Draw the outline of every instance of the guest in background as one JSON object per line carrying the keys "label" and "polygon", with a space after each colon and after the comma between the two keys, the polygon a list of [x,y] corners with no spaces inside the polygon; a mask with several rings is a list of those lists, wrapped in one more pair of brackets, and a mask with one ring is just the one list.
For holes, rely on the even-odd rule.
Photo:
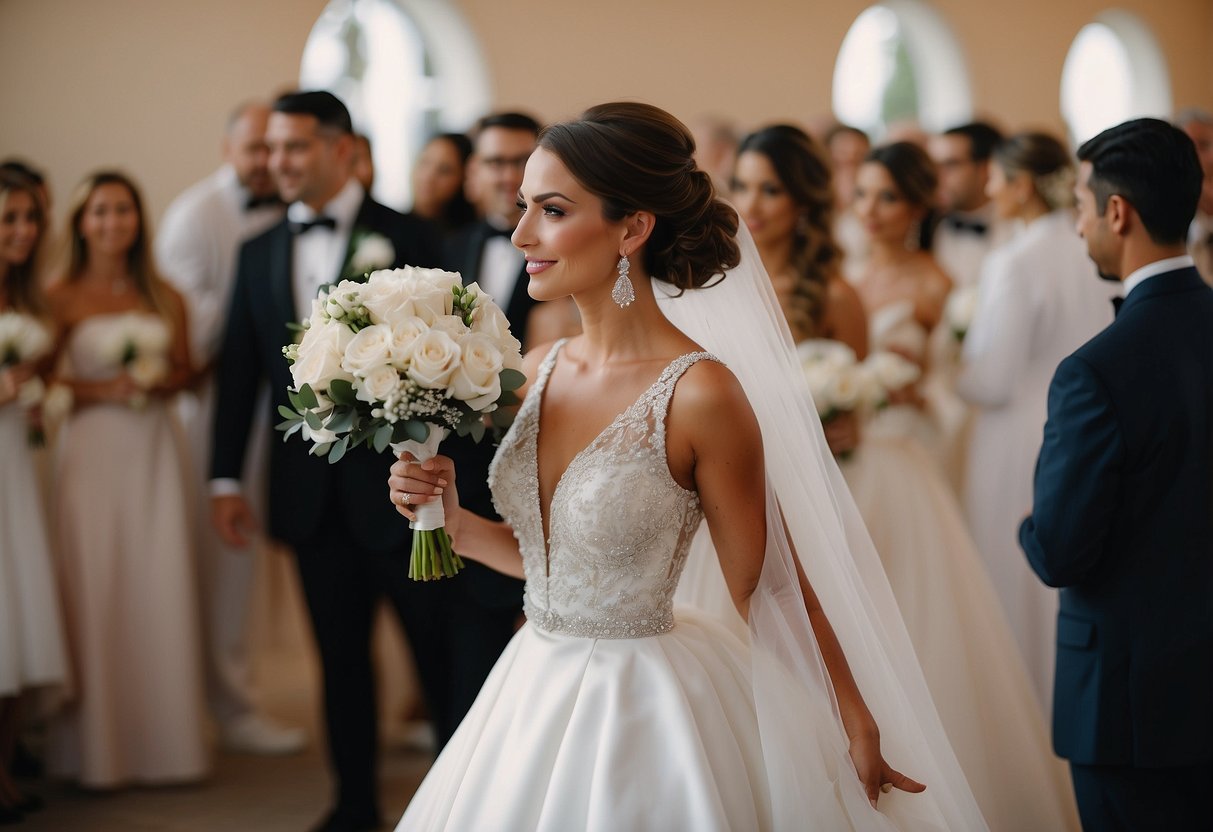
{"label": "guest in background", "polygon": [[354,151],[351,163],[351,171],[353,178],[357,180],[368,194],[372,192],[375,176],[375,169],[372,146],[368,136],[357,132],[354,136]]}
{"label": "guest in background", "polygon": [[465,192],[468,164],[473,151],[472,141],[462,133],[444,133],[433,136],[424,146],[412,173],[413,207],[411,213],[432,222],[448,235],[476,221],[476,209],[469,200]]}
{"label": "guest in background", "polygon": [[[883,564],[946,732],[991,829],[1068,829],[1078,825],[1064,769],[1050,753],[1043,717],[1017,646],[952,491],[937,459],[926,449],[934,428],[917,390],[900,391],[863,426],[863,439],[854,455],[841,466]],[[872,240],[869,270],[857,287],[869,312],[871,349],[892,351],[925,365],[931,330],[938,324],[951,283],[929,253],[920,248],[921,227],[935,196],[936,180],[931,160],[919,146],[903,142],[875,148],[858,172],[855,208]]]}
{"label": "guest in background", "polygon": [[834,197],[829,164],[820,146],[807,133],[791,125],[772,125],[743,138],[730,183],[731,199],[752,234],[796,342],[821,337],[846,343],[861,360],[867,355],[867,322],[860,297],[841,274],[842,251],[833,238]]}
{"label": "guest in background", "polygon": [[1059,362],[1112,321],[1112,287],[1099,280],[1080,239],[1074,234],[1073,193],[1074,171],[1069,152],[1054,136],[1028,131],[1012,136],[996,148],[987,189],[998,220],[1018,222],[1023,230],[987,257],[980,284],[977,310],[965,336],[958,392],[978,410],[968,454],[965,501],[970,528],[1020,647],[1044,714],[1051,713],[1057,593],[1041,585],[1018,552],[1017,529],[1025,508],[1031,504],[1032,467],[1047,412],[1047,387]]}
{"label": "guest in background", "polygon": [[705,115],[688,123],[695,143],[695,151],[694,156],[697,166],[709,174],[718,193],[728,193],[730,179],[738,151],[738,131],[731,120],[719,116]]}
{"label": "guest in background", "polygon": [[1209,807],[1196,790],[1213,776],[1213,603],[1213,395],[1213,290],[1203,284],[1184,246],[1200,194],[1202,173],[1192,141],[1175,127],[1154,119],[1135,119],[1104,131],[1078,148],[1078,230],[1100,275],[1124,283],[1125,297],[1110,326],[1061,362],[1048,390],[1048,417],[1036,469],[1034,504],[1018,535],[1031,567],[1049,586],[1060,587],[1053,725],[1054,747],[1069,763],[1084,825],[1089,830],[1195,830],[1209,827]]}
{"label": "guest in background", "polygon": [[[354,142],[350,113],[340,100],[326,91],[287,93],[275,101],[266,129],[270,169],[282,197],[290,203],[285,219],[242,245],[216,375],[217,392],[211,469],[212,521],[228,546],[245,547],[257,525],[241,480],[257,411],[287,406],[291,375],[281,349],[292,337],[287,325],[308,317],[319,287],[356,273],[350,239],[380,237],[380,249],[391,250],[388,262],[358,264],[358,269],[438,265],[436,231],[421,219],[402,215],[372,200],[350,171]],[[350,832],[378,827],[377,710],[370,647],[373,613],[385,595],[400,616],[415,655],[431,712],[444,715],[448,706],[447,668],[452,658],[435,636],[446,617],[445,587],[408,580],[409,529],[382,499],[382,480],[392,460],[365,447],[352,450],[337,465],[313,456],[306,441],[271,442],[268,476],[268,535],[292,546],[321,664],[328,758],[336,779],[334,806],[315,828],[322,832]],[[269,402],[258,401],[257,392],[268,383]]]}
{"label": "guest in background", "polygon": [[852,209],[857,171],[871,148],[870,138],[862,130],[845,124],[836,124],[826,132],[823,140],[831,164],[835,203],[835,237],[841,246],[844,254],[843,267],[844,273],[850,280],[861,272],[867,257],[867,239],[860,222]]}
{"label": "guest in background", "polygon": [[[54,576],[40,486],[30,445],[30,406],[22,400],[25,384],[41,385],[40,373],[46,366],[36,358],[8,365],[0,354],[0,446],[3,450],[3,463],[0,467],[0,825],[20,821],[23,812],[38,808],[42,801],[19,790],[10,773],[23,708],[34,695],[62,685],[68,679],[58,592]],[[49,349],[51,330],[40,285],[39,256],[47,229],[37,182],[5,169],[0,172],[0,315],[15,313],[43,326]]]}
{"label": "guest in background", "polygon": [[1176,125],[1188,135],[1195,145],[1203,172],[1201,196],[1188,235],[1188,250],[1206,283],[1213,285],[1213,114],[1198,108],[1190,108],[1180,112],[1176,119]]}
{"label": "guest in background", "polygon": [[[214,374],[235,275],[236,259],[240,244],[280,221],[285,210],[269,172],[265,130],[271,108],[260,101],[240,105],[229,118],[221,145],[223,166],[179,195],[166,210],[156,242],[157,261],[166,279],[182,293],[186,303],[191,341],[191,363],[198,373],[192,396],[184,396],[181,409],[196,482],[190,490],[200,498],[198,517],[204,519],[210,512],[206,485],[215,398]],[[222,744],[231,750],[259,753],[286,753],[302,749],[306,738],[301,730],[282,727],[257,711],[253,691],[249,623],[258,559],[267,553],[262,545],[252,552],[226,547],[209,522],[196,522],[195,542],[202,582],[201,610],[205,637],[208,703]],[[263,516],[268,429],[254,430],[243,478],[258,519]]]}
{"label": "guest in background", "polygon": [[33,182],[40,200],[43,213],[47,220],[48,229],[52,214],[52,207],[50,191],[44,176],[38,169],[18,159],[8,159],[0,164],[0,170],[15,174]]}
{"label": "guest in background", "polygon": [[181,295],[156,274],[142,200],[132,180],[118,172],[101,172],[86,178],[70,200],[64,274],[48,295],[66,369],[59,380],[71,388],[76,407],[62,430],[56,488],[58,541],[69,644],[75,669],[77,700],[52,726],[47,770],[93,788],[195,781],[207,774],[208,757],[203,737],[203,687],[190,516],[186,493],[186,453],[169,400],[192,379],[185,303]]}

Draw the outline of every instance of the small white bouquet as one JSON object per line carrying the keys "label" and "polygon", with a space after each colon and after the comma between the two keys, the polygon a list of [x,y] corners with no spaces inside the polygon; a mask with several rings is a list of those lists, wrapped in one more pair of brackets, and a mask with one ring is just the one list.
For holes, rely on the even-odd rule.
{"label": "small white bouquet", "polygon": [[[170,334],[163,320],[149,313],[131,312],[119,316],[112,325],[102,346],[107,359],[116,366],[122,366],[136,386],[147,392],[167,377],[169,369],[167,354],[170,343]],[[147,393],[140,393],[130,399],[130,407],[138,409],[147,404]]]}
{"label": "small white bouquet", "polygon": [[978,286],[959,286],[950,293],[945,306],[944,318],[953,336],[957,342],[963,342],[971,325],[976,313],[978,298]]}
{"label": "small white bouquet", "polygon": [[880,351],[872,353],[864,362],[859,362],[853,350],[839,342],[824,340],[810,340],[799,345],[798,350],[805,382],[822,422],[827,423],[843,414],[863,409],[874,410],[887,405],[889,392],[907,387],[917,381],[922,373],[918,365],[892,352]]}
{"label": "small white bouquet", "polygon": [[[50,331],[36,317],[13,311],[0,312],[0,370],[40,359],[49,352],[52,342]],[[26,411],[30,426],[29,433],[29,443],[33,446],[41,446],[46,442],[41,427],[39,407],[42,403],[46,389],[41,377],[35,375],[16,389],[16,405]]]}
{"label": "small white bouquet", "polygon": [[[498,306],[474,284],[462,286],[459,274],[437,270],[408,267],[372,272],[364,283],[345,280],[319,294],[299,342],[283,348],[295,385],[288,392],[292,407],[279,406],[285,438],[297,432],[313,444],[312,452],[335,464],[353,447],[365,443],[377,450],[410,451],[420,462],[432,457],[451,430],[481,441],[486,430],[484,416],[491,413],[494,427],[505,426],[499,407],[520,401],[514,392],[526,381],[521,371],[521,345],[510,333],[508,321]],[[417,507],[409,577],[420,581],[452,576],[463,567],[443,528],[445,521],[441,501]]]}

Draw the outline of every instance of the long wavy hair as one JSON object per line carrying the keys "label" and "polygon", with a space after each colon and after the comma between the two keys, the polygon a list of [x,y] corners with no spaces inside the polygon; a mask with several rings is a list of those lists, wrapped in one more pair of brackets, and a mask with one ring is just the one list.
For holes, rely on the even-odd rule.
{"label": "long wavy hair", "polygon": [[800,338],[813,337],[820,333],[825,310],[828,283],[841,269],[842,251],[833,234],[834,198],[831,168],[823,149],[814,139],[798,127],[781,124],[766,127],[748,135],[741,142],[737,153],[755,152],[765,157],[800,212],[793,238],[790,263],[795,278],[791,297],[784,300],[788,324]]}
{"label": "long wavy hair", "polygon": [[8,304],[15,310],[29,314],[40,315],[45,309],[40,283],[41,272],[40,268],[47,228],[47,220],[38,187],[34,181],[14,172],[5,170],[0,172],[0,215],[8,210],[11,196],[17,193],[26,193],[33,203],[38,234],[38,239],[30,256],[23,264],[9,264],[3,279],[3,291]]}
{"label": "long wavy hair", "polygon": [[126,188],[131,195],[138,218],[138,233],[127,254],[127,270],[141,298],[150,309],[162,314],[166,312],[161,279],[156,270],[152,252],[149,227],[140,191],[131,178],[122,172],[111,170],[103,170],[92,174],[77,186],[69,201],[69,218],[64,249],[62,274],[66,282],[76,281],[82,275],[88,259],[87,245],[80,230],[83,216],[89,201],[98,188],[105,185],[116,184]]}

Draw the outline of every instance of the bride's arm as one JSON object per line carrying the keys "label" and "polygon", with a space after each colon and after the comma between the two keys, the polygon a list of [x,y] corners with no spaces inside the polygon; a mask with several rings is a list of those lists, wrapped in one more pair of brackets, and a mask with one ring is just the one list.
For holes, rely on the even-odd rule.
{"label": "bride's arm", "polygon": [[[749,621],[750,601],[761,577],[766,547],[766,485],[762,438],[759,426],[744,394],[732,374],[717,364],[708,372],[688,374],[688,384],[681,385],[670,413],[671,426],[678,425],[687,443],[672,442],[672,464],[680,450],[693,466],[693,477],[729,591],[740,614]],[[836,636],[794,552],[793,554],[806,612],[837,699],[841,718],[850,744],[850,754],[870,799],[874,801],[884,783],[911,792],[922,791],[924,787],[889,767],[880,754],[878,728],[863,699]]]}
{"label": "bride's arm", "polygon": [[391,501],[399,513],[410,520],[415,519],[414,509],[418,506],[442,499],[445,518],[445,530],[452,540],[452,545],[461,556],[473,559],[495,570],[516,578],[524,578],[520,549],[510,526],[503,522],[491,521],[459,506],[454,465],[450,458],[440,455],[418,464],[410,453],[404,452],[392,466],[388,481]]}

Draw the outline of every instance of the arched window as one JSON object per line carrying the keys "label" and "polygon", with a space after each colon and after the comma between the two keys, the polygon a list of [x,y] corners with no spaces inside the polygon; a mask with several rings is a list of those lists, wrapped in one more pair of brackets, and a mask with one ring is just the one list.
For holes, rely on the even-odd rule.
{"label": "arched window", "polygon": [[488,73],[474,37],[457,12],[445,0],[330,0],[310,33],[301,61],[300,86],[306,89],[327,89],[340,97],[350,109],[356,129],[370,137],[376,170],[374,197],[386,204],[402,210],[411,206],[410,171],[415,158],[428,136],[434,132],[466,130],[490,105]]}
{"label": "arched window", "polygon": [[1131,118],[1146,116],[1169,117],[1172,105],[1169,77],[1161,50],[1145,23],[1128,12],[1114,10],[1103,13],[1079,31],[1066,57],[1061,78],[1061,111],[1075,143],[1081,143],[1106,128]]}
{"label": "arched window", "polygon": [[936,12],[918,0],[885,0],[862,11],[844,38],[836,63],[833,84],[833,104],[836,117],[841,121],[864,130],[877,139],[892,125],[912,120],[926,130],[939,131],[971,119],[971,93],[961,49],[946,24]]}

